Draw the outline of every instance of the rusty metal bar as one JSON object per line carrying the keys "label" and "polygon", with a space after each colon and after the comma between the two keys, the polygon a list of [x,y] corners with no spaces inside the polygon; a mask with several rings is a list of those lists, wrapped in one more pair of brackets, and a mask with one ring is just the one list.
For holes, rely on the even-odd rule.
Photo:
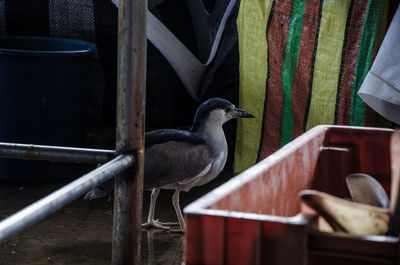
{"label": "rusty metal bar", "polygon": [[121,155],[116,158],[65,186],[10,216],[0,222],[0,241],[21,231],[48,216],[79,197],[92,188],[110,179],[130,167],[134,164],[134,157],[131,155]]}
{"label": "rusty metal bar", "polygon": [[0,142],[0,157],[41,160],[63,162],[78,163],[95,164],[104,163],[110,160],[116,156],[116,152],[113,150],[104,150],[96,149],[78,148],[54,146],[36,145],[27,144],[5,143]]}
{"label": "rusty metal bar", "polygon": [[147,0],[119,0],[118,44],[118,80],[117,103],[117,121],[116,146],[117,152],[133,154],[135,158],[135,170],[128,170],[115,178],[113,242],[112,265],[131,265],[140,263],[140,254],[143,184],[144,154],[145,89],[146,61]]}

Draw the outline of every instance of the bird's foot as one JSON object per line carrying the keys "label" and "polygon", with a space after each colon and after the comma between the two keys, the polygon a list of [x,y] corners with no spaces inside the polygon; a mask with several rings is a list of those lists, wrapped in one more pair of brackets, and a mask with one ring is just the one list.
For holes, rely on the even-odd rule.
{"label": "bird's foot", "polygon": [[171,227],[160,224],[159,225],[156,221],[152,221],[150,222],[149,222],[142,224],[142,228],[156,228],[168,231],[172,228]]}
{"label": "bird's foot", "polygon": [[172,228],[174,226],[179,226],[179,222],[160,222],[157,220],[151,220],[147,222],[143,224],[142,223],[142,228],[155,228],[162,229],[162,230],[174,233],[184,232],[184,229]]}

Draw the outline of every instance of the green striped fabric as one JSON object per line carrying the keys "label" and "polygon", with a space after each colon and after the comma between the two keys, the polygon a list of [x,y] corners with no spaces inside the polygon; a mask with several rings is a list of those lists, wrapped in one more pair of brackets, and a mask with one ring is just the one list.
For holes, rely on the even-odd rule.
{"label": "green striped fabric", "polygon": [[366,126],[391,126],[367,107],[358,96],[357,92],[370,68],[386,23],[388,0],[247,0],[241,2],[237,23],[239,40],[240,64],[240,86],[239,95],[240,107],[252,112],[257,118],[249,122],[243,123],[239,120],[237,135],[234,167],[236,172],[240,172],[269,155],[307,130],[319,124],[332,124]]}
{"label": "green striped fabric", "polygon": [[280,146],[284,145],[290,141],[292,137],[293,133],[293,114],[291,100],[292,92],[292,88],[293,82],[298,60],[300,44],[302,23],[303,21],[303,15],[305,4],[305,0],[301,0],[299,1],[295,1],[293,5],[293,9],[289,29],[284,58],[282,66],[282,75],[281,75],[284,93],[284,102],[282,120],[282,128],[281,133]]}

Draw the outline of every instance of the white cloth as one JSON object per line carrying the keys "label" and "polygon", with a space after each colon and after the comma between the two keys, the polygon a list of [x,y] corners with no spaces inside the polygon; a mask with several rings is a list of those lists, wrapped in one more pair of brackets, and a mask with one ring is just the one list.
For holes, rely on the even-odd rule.
{"label": "white cloth", "polygon": [[387,119],[400,125],[400,6],[399,6],[387,32],[373,64],[362,85],[359,90],[358,94],[364,102],[377,112]]}

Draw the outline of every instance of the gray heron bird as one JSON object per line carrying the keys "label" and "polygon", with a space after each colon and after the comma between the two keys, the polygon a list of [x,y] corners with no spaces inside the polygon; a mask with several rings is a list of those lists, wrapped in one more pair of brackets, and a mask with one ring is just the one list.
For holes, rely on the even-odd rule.
{"label": "gray heron bird", "polygon": [[152,190],[150,206],[147,223],[143,224],[143,227],[154,227],[172,231],[171,227],[159,222],[154,219],[155,206],[157,197],[161,189],[171,189],[175,190],[172,198],[172,202],[178,218],[180,228],[175,231],[185,231],[185,224],[179,203],[179,195],[181,191],[189,191],[192,187],[203,185],[216,178],[223,169],[227,159],[228,149],[226,140],[222,125],[233,118],[253,118],[253,115],[236,107],[229,101],[221,98],[213,98],[206,101],[200,105],[195,115],[192,127],[189,131],[183,130],[165,129],[157,130],[146,133],[145,148],[144,190]]}

